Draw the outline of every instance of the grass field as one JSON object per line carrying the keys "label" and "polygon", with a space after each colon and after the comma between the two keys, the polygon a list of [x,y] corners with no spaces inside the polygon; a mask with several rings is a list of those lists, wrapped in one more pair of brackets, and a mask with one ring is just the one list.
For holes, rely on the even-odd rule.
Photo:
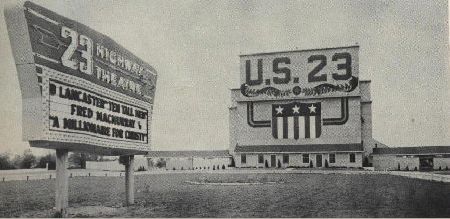
{"label": "grass field", "polygon": [[[70,207],[93,206],[105,206],[119,210],[110,215],[96,214],[97,217],[111,216],[118,217],[450,217],[450,184],[420,180],[388,175],[298,174],[255,174],[229,173],[225,174],[209,173],[176,173],[172,174],[148,175],[136,176],[136,205],[129,207],[122,207],[125,199],[123,177],[83,177],[69,179],[69,203]],[[0,217],[51,217],[54,203],[54,180],[36,180],[34,181],[20,181],[0,182]],[[278,183],[255,185],[193,185],[185,181],[210,182],[244,182],[253,181]],[[85,215],[70,215],[74,216],[87,216]]]}

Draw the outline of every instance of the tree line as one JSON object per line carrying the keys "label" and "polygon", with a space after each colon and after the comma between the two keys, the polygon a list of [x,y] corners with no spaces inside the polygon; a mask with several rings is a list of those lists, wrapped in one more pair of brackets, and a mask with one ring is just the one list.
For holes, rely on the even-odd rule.
{"label": "tree line", "polygon": [[[48,163],[48,169],[56,169],[56,157],[55,153],[49,153],[46,155],[41,156],[37,156],[32,153],[31,149],[27,149],[21,154],[17,154],[13,155],[9,153],[5,152],[0,154],[0,170],[17,169],[45,168],[46,168]],[[86,161],[102,161],[104,157],[93,154],[78,152],[70,152],[69,155],[69,168],[77,168],[86,169]]]}

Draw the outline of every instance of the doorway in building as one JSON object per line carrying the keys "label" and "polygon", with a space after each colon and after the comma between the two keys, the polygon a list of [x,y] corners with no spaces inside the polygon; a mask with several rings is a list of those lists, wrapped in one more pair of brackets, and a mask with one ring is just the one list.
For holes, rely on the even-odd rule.
{"label": "doorway in building", "polygon": [[322,155],[321,154],[317,154],[316,157],[316,167],[322,167]]}
{"label": "doorway in building", "polygon": [[271,167],[276,167],[276,155],[271,155]]}
{"label": "doorway in building", "polygon": [[429,156],[420,156],[419,159],[419,170],[424,171],[428,171],[433,170],[433,157]]}

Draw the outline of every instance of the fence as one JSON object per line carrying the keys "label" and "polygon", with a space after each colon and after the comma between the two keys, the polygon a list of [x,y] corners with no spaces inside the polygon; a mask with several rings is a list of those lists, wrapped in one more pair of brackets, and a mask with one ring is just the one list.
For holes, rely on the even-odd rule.
{"label": "fence", "polygon": [[[25,170],[7,171],[9,172],[4,171],[0,171],[0,182],[22,180],[27,181],[32,180],[51,179],[55,179],[56,173],[54,170],[49,170],[41,169],[40,171],[32,170]],[[108,177],[110,176],[115,177],[119,177],[124,176],[124,172],[101,171],[93,170],[69,170],[69,178],[80,177]]]}

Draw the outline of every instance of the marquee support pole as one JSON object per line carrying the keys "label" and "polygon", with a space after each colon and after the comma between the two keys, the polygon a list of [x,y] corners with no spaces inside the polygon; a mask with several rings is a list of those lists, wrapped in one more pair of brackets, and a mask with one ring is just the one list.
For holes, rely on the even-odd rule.
{"label": "marquee support pole", "polygon": [[68,150],[66,149],[56,149],[56,193],[55,202],[56,210],[59,214],[60,212],[61,217],[67,217],[68,197],[68,171],[67,167],[68,161]]}
{"label": "marquee support pole", "polygon": [[126,199],[127,205],[133,205],[134,203],[134,155],[130,155],[129,157],[128,155],[128,162],[125,163],[125,181]]}

